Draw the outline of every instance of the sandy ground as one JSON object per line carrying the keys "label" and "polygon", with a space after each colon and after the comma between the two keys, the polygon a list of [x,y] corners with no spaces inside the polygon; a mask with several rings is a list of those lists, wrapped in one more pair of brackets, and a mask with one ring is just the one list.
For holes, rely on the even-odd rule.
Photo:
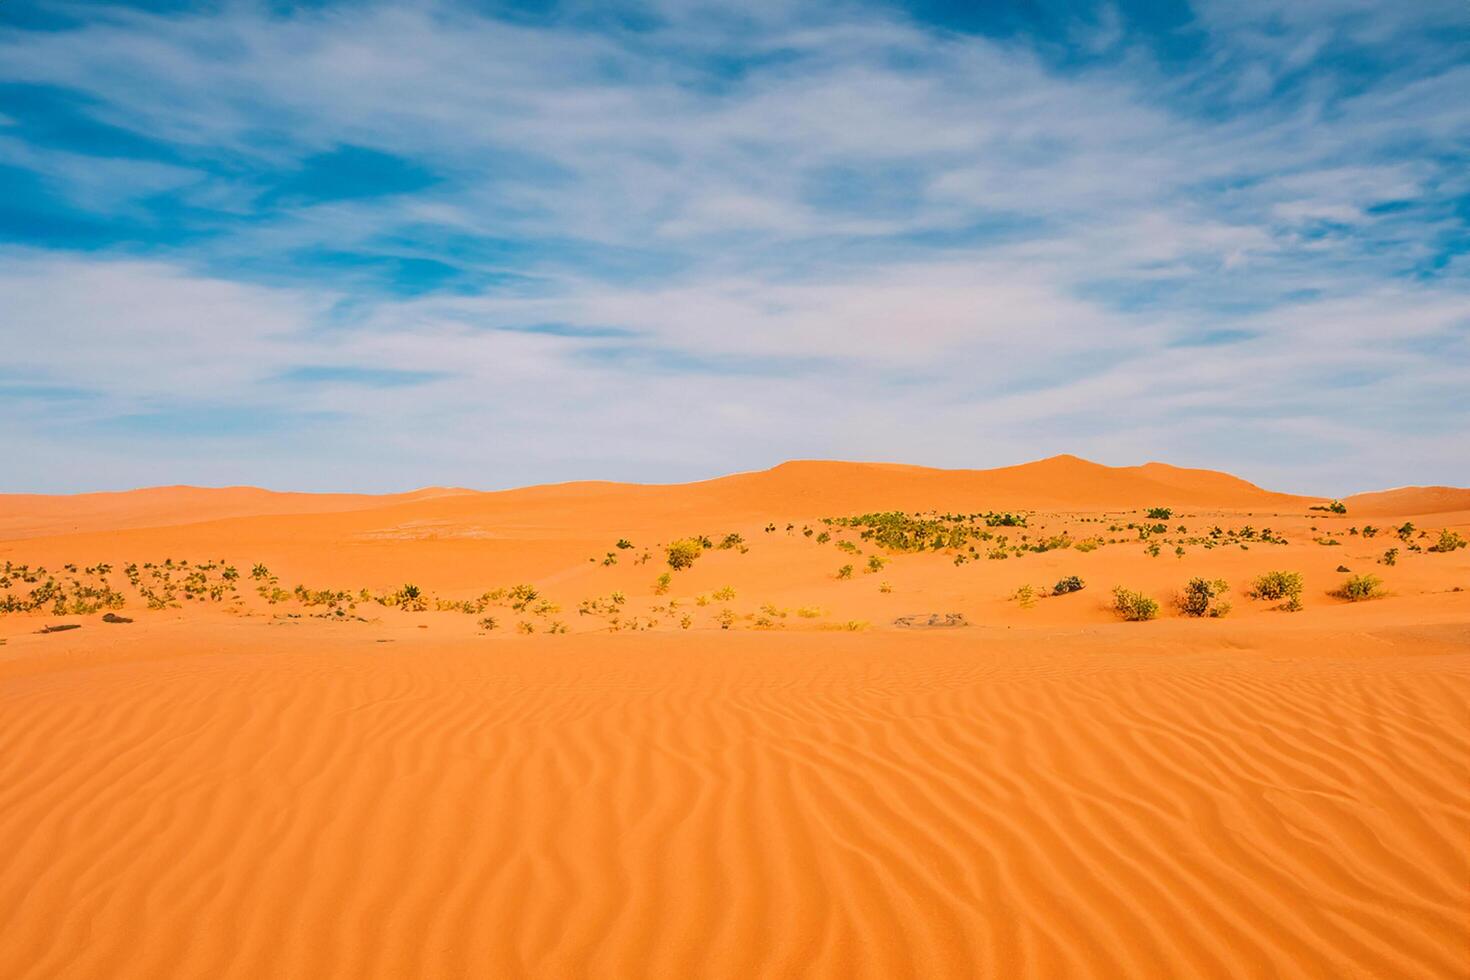
{"label": "sandy ground", "polygon": [[[490,494],[435,490],[381,499],[175,489],[67,498],[0,497],[0,559],[68,582],[104,561],[130,623],[43,609],[0,617],[0,977],[1470,976],[1470,560],[1470,549],[1429,552],[1442,528],[1470,536],[1470,490],[1410,489],[1346,499],[1347,515],[1308,510],[1327,501],[1272,494],[1224,475],[1154,466],[1114,470],[1062,457],[1008,470],[962,473],[816,462],[674,488],[581,484]],[[976,558],[889,551],[820,519],[886,509],[1027,510],[1026,528],[990,527],[1012,546],[1065,535],[1070,546]],[[185,562],[222,591],[150,608],[120,570],[167,560],[176,586]],[[1232,611],[1221,619],[1183,617],[1171,597],[1194,576],[1229,580]],[[1252,578],[1272,568],[1302,572],[1304,610],[1283,613],[1245,595]],[[696,534],[741,545],[707,550],[660,595],[666,543]],[[1109,606],[1117,584],[1159,599],[1159,620],[1121,623]],[[524,582],[557,610],[495,599],[467,614],[459,603]],[[1355,603],[1331,595],[1349,572],[1379,576],[1383,597]],[[1170,506],[1167,532],[1138,538],[1146,507]],[[380,601],[412,581],[427,601],[421,612]],[[308,604],[295,586],[352,593],[350,601]],[[1087,587],[1071,595],[1043,596],[1060,577],[1077,574]],[[257,563],[290,598],[267,599]],[[966,626],[915,629],[932,615]],[[34,588],[12,570],[10,594]]]}

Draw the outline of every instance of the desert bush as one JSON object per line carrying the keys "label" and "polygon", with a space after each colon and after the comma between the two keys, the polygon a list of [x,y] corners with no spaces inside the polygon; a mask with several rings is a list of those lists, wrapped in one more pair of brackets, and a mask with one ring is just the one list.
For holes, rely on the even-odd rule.
{"label": "desert bush", "polygon": [[875,573],[881,571],[888,562],[887,557],[876,555],[872,555],[868,557],[866,573]]}
{"label": "desert bush", "polygon": [[711,593],[714,600],[725,602],[732,601],[736,596],[736,590],[731,586],[727,585]]}
{"label": "desert bush", "polygon": [[893,588],[890,582],[885,581],[880,584],[879,589],[880,593],[888,594],[893,592]]}
{"label": "desert bush", "polygon": [[1052,595],[1061,595],[1080,591],[1086,586],[1081,578],[1075,575],[1061,578],[1052,589]]}
{"label": "desert bush", "polygon": [[669,566],[676,571],[690,567],[703,551],[703,546],[700,540],[693,538],[685,538],[674,541],[666,548],[666,555]]}
{"label": "desert bush", "polygon": [[835,575],[839,579],[849,579],[853,576],[854,566],[849,564],[840,567]]}
{"label": "desert bush", "polygon": [[802,618],[812,619],[821,617],[825,613],[822,608],[814,606],[803,606],[796,609],[796,614]]}
{"label": "desert bush", "polygon": [[479,620],[478,624],[483,630],[492,631],[496,629],[498,625],[496,617],[492,616],[485,616]]}
{"label": "desert bush", "polygon": [[1017,588],[1012,597],[1020,606],[1021,608],[1028,609],[1034,606],[1037,598],[1037,594],[1035,588],[1029,584],[1025,584]]}
{"label": "desert bush", "polygon": [[1228,591],[1228,584],[1223,580],[1208,580],[1196,577],[1190,580],[1176,600],[1177,607],[1185,616],[1218,618],[1227,615],[1231,607],[1228,602],[1221,601],[1221,597]]}
{"label": "desert bush", "polygon": [[1145,621],[1155,619],[1159,610],[1159,603],[1142,593],[1119,586],[1113,590],[1114,603],[1113,608],[1118,615],[1126,621]]}
{"label": "desert bush", "polygon": [[625,550],[633,548],[634,546],[628,539],[625,538],[617,540],[616,544],[616,548],[620,550]]}
{"label": "desert bush", "polygon": [[671,573],[665,572],[660,575],[655,581],[654,590],[654,594],[659,595],[663,595],[667,593],[671,587],[672,577]]}
{"label": "desert bush", "polygon": [[728,630],[732,628],[735,623],[737,618],[735,613],[730,608],[724,608],[716,615],[715,620],[722,630]]}
{"label": "desert bush", "polygon": [[516,611],[521,612],[527,611],[539,597],[539,590],[528,584],[518,584],[505,591],[504,595],[510,602],[511,608]]}
{"label": "desert bush", "polygon": [[1383,595],[1382,581],[1376,576],[1366,573],[1349,576],[1333,594],[1338,597],[1354,602],[1377,598]]}
{"label": "desert bush", "polygon": [[1147,510],[1146,515],[1149,519],[1159,521],[1166,521],[1170,519],[1173,513],[1171,509],[1166,507],[1154,507]]}
{"label": "desert bush", "polygon": [[1256,578],[1247,594],[1253,599],[1260,600],[1276,601],[1280,603],[1276,608],[1288,611],[1299,611],[1302,607],[1303,580],[1300,572],[1270,571]]}
{"label": "desert bush", "polygon": [[1379,560],[1379,563],[1389,566],[1395,566],[1399,549],[1397,548],[1389,548]]}
{"label": "desert bush", "polygon": [[1416,529],[1414,524],[1410,521],[1407,521],[1394,531],[1400,539],[1407,542]]}
{"label": "desert bush", "polygon": [[1447,553],[1466,547],[1467,543],[1463,537],[1453,530],[1445,528],[1441,530],[1436,544],[1428,549],[1430,552]]}

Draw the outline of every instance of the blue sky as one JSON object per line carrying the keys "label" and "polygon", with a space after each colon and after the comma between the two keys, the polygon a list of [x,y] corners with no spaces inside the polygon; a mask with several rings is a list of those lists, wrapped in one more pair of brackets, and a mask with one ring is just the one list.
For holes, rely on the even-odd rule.
{"label": "blue sky", "polygon": [[1117,465],[1156,459],[1229,470],[1275,488],[1333,495],[1408,482],[1470,485],[1470,16],[1465,0],[1209,0],[1133,3],[494,3],[5,2],[0,25],[0,490],[73,491],[178,482],[378,491],[441,483],[491,488],[578,478],[685,481],[806,456],[990,467],[1067,451]]}

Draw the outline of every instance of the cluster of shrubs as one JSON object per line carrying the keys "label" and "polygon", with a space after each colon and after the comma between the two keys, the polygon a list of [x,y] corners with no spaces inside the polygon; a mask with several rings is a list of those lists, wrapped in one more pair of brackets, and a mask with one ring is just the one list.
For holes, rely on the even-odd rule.
{"label": "cluster of shrubs", "polygon": [[910,514],[899,511],[865,513],[850,517],[824,518],[823,523],[829,526],[857,529],[861,538],[892,551],[911,552],[951,550],[964,548],[971,540],[989,540],[991,535],[983,533],[983,528],[1006,527],[1026,527],[1027,515],[1004,512],[990,512],[966,514]]}
{"label": "cluster of shrubs", "polygon": [[[1203,618],[1218,618],[1228,615],[1232,605],[1224,598],[1230,590],[1225,580],[1197,577],[1189,580],[1175,598],[1174,605],[1183,616]],[[1303,582],[1300,572],[1270,571],[1256,578],[1247,593],[1250,598],[1275,602],[1279,610],[1296,611],[1302,608]],[[1120,617],[1129,621],[1141,621],[1155,619],[1161,609],[1158,601],[1142,593],[1119,586],[1113,590],[1113,608]],[[1347,587],[1355,598],[1366,598],[1379,594],[1377,580],[1372,576],[1354,576]]]}
{"label": "cluster of shrubs", "polygon": [[707,550],[737,550],[742,554],[747,553],[749,549],[742,535],[736,532],[731,532],[723,537],[717,544],[709,537],[705,535],[693,536],[677,539],[665,547],[665,556],[669,567],[676,571],[687,569]]}

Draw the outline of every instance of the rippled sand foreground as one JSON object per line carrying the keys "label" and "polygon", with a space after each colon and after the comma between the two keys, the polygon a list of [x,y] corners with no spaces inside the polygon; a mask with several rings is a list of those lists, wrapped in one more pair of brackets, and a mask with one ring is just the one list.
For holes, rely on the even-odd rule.
{"label": "rippled sand foreground", "polygon": [[1243,624],[1201,638],[1185,624],[1160,624],[1145,637],[1121,624],[1086,632],[971,629],[962,633],[771,636],[763,634],[590,636],[473,647],[408,627],[364,638],[313,622],[290,628],[246,621],[204,628],[178,622],[112,635],[101,650],[83,635],[11,638],[0,689],[0,972],[9,977],[875,976],[882,977],[1201,975],[1465,976],[1470,905],[1470,645],[1463,625],[1281,633]]}

